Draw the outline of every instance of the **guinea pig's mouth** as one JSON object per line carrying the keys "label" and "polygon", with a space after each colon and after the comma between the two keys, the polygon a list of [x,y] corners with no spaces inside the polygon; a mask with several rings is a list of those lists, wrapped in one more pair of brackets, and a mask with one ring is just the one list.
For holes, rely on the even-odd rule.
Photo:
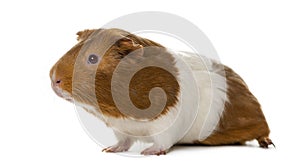
{"label": "guinea pig's mouth", "polygon": [[56,95],[70,102],[74,102],[74,100],[71,95],[72,94],[68,94],[70,93],[63,90],[60,88],[53,86],[52,87],[53,91],[57,94]]}
{"label": "guinea pig's mouth", "polygon": [[74,98],[63,98],[66,100],[70,102],[74,102],[73,99]]}
{"label": "guinea pig's mouth", "polygon": [[60,97],[68,101],[73,103],[74,101],[74,100],[67,92],[66,94],[58,95]]}

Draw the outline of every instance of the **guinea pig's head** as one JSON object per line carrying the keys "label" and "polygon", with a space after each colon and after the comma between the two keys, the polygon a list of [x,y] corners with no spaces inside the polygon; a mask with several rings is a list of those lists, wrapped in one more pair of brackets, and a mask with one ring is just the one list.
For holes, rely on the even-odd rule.
{"label": "guinea pig's head", "polygon": [[[157,55],[155,58],[159,63],[168,67],[169,72],[163,69],[156,67],[148,67],[136,73],[130,82],[129,86],[123,85],[121,80],[117,85],[117,93],[123,90],[120,88],[129,88],[129,94],[134,106],[140,109],[145,109],[151,105],[150,101],[148,97],[150,90],[155,87],[163,88],[167,95],[167,103],[166,107],[174,104],[177,100],[176,95],[180,89],[175,76],[177,71],[175,67],[172,67],[174,63],[174,58],[168,54],[165,48],[159,44],[150,40],[140,37],[120,29],[99,29],[97,30],[86,30],[78,32],[78,43],[65,54],[52,68],[50,72],[50,76],[53,89],[57,95],[69,101],[92,107],[98,111],[105,115],[117,117],[125,117],[116,106],[112,91],[112,83],[113,75],[117,67],[120,63],[127,55],[132,54],[131,58],[125,62],[125,67],[124,71],[133,67],[137,62],[146,57],[151,57],[153,53]],[[146,47],[155,47],[158,48],[147,53],[144,51]],[[122,69],[119,77],[126,78],[128,75],[123,74]],[[126,99],[123,105],[127,104]]]}
{"label": "guinea pig's head", "polygon": [[77,57],[84,43],[83,41],[85,41],[88,37],[88,36],[92,34],[95,30],[85,30],[77,33],[78,37],[78,39],[77,37],[78,43],[56,62],[54,66],[51,68],[50,73],[51,84],[52,88],[57,95],[69,101],[73,101],[72,94],[72,82],[74,66]]}

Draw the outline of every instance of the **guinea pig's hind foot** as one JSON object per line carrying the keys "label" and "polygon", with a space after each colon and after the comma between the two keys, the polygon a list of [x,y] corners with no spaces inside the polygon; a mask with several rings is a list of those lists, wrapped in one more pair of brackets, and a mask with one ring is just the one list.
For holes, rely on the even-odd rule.
{"label": "guinea pig's hind foot", "polygon": [[263,138],[258,138],[257,140],[258,142],[260,147],[264,148],[268,148],[270,146],[268,145],[273,145],[275,148],[275,146],[271,139],[267,137],[261,137]]}
{"label": "guinea pig's hind foot", "polygon": [[141,154],[146,155],[155,155],[159,156],[160,155],[164,155],[166,154],[168,149],[162,149],[161,147],[154,145],[152,146],[148,148],[147,148],[141,152]]}
{"label": "guinea pig's hind foot", "polygon": [[113,152],[111,153],[119,152],[123,152],[128,151],[131,146],[132,146],[132,142],[129,140],[125,140],[127,141],[121,141],[114,145],[103,149],[102,152]]}

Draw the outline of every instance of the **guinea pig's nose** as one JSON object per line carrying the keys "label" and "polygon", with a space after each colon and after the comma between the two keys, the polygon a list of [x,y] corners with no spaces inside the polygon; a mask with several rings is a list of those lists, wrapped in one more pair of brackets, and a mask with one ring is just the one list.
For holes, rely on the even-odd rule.
{"label": "guinea pig's nose", "polygon": [[53,80],[52,85],[55,86],[60,86],[61,82],[62,83],[61,79],[55,79],[57,80]]}
{"label": "guinea pig's nose", "polygon": [[59,79],[58,80],[57,79],[55,83],[57,84],[60,84],[61,82],[61,80]]}

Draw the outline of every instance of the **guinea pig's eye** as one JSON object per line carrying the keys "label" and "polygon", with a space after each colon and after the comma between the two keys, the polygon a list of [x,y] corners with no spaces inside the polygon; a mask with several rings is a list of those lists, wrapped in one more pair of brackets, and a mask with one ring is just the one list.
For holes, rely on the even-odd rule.
{"label": "guinea pig's eye", "polygon": [[92,55],[89,55],[88,60],[89,65],[90,64],[94,64],[98,63],[99,58],[98,57],[98,56],[94,54],[90,54]]}

